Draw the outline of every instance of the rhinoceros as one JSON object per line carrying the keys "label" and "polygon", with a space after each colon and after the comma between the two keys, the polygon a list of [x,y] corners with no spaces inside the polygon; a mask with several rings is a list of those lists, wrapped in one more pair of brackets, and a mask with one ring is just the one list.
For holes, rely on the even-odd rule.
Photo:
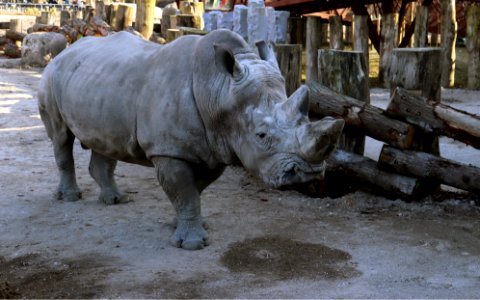
{"label": "rhinoceros", "polygon": [[324,176],[326,158],[332,151],[344,125],[344,121],[331,118],[310,122],[308,118],[308,89],[303,85],[287,99],[285,84],[271,47],[262,41],[252,48],[236,33],[226,30],[216,30],[204,36],[184,36],[166,45],[157,45],[125,32],[117,33],[105,38],[89,37],[78,41],[55,58],[44,70],[39,89],[39,111],[49,137],[52,141],[55,158],[61,179],[55,197],[68,201],[79,200],[81,194],[76,182],[72,148],[76,137],[84,149],[91,149],[89,172],[101,189],[99,199],[107,204],[126,202],[128,197],[118,189],[114,177],[114,171],[118,161],[155,167],[157,178],[176,210],[176,229],[170,240],[173,245],[187,249],[200,249],[208,244],[208,237],[202,221],[200,207],[200,192],[221,175],[227,165],[240,161],[246,169],[274,188],[307,181]]}

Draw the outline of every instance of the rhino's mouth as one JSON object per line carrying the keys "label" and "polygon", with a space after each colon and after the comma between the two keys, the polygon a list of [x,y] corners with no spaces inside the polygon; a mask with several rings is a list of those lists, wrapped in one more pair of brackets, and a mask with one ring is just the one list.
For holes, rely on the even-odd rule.
{"label": "rhino's mouth", "polygon": [[299,157],[295,155],[287,155],[289,156],[281,155],[284,157],[273,157],[271,163],[265,162],[271,166],[266,168],[261,177],[268,184],[275,188],[289,186],[314,180],[315,179],[323,179],[326,167],[326,162],[324,161],[318,164],[310,164]]}

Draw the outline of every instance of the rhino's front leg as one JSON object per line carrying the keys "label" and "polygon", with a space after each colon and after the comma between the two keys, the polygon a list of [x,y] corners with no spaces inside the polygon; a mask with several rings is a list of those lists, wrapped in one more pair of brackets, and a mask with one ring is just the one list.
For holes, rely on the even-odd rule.
{"label": "rhino's front leg", "polygon": [[175,208],[177,217],[177,229],[169,241],[175,246],[190,250],[201,249],[208,244],[208,235],[202,224],[200,201],[200,196],[195,181],[194,167],[185,161],[171,158],[161,157],[157,157],[152,160],[155,166],[158,180]]}

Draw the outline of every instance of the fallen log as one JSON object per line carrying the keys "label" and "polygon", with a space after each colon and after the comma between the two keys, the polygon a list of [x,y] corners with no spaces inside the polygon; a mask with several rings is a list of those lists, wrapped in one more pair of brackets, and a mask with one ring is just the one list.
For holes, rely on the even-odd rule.
{"label": "fallen log", "polygon": [[32,26],[33,27],[28,28],[27,32],[29,33],[38,32],[60,32],[60,27],[59,27],[55,25],[48,25],[37,23]]}
{"label": "fallen log", "polygon": [[403,151],[387,145],[384,145],[382,149],[378,163],[379,167],[387,170],[391,170],[409,176],[413,176],[426,179],[433,179],[450,186],[473,192],[480,193],[480,168],[474,166],[462,164],[451,160],[423,152],[404,150]]}
{"label": "fallen log", "polygon": [[373,138],[390,144],[398,148],[405,149],[410,147],[413,141],[414,131],[414,127],[407,123],[390,118],[384,115],[384,111],[381,109],[347,96],[336,93],[324,86],[316,82],[308,82],[309,92],[309,109],[312,116],[321,118],[327,116],[338,116],[344,119],[347,126],[353,127],[361,133],[365,134]]}
{"label": "fallen log", "polygon": [[19,42],[23,41],[23,39],[26,35],[26,34],[16,31],[11,30],[7,30],[6,33],[6,38],[11,40],[15,42],[19,41]]}
{"label": "fallen log", "polygon": [[21,56],[21,49],[16,43],[10,42],[11,43],[6,42],[8,43],[4,46],[4,54],[9,57],[12,58],[20,58]]}
{"label": "fallen log", "polygon": [[369,158],[349,152],[341,150],[336,150],[327,160],[327,172],[339,173],[345,176],[353,177],[354,179],[363,183],[367,183],[380,190],[388,194],[405,197],[410,199],[417,197],[418,179],[382,170],[377,167],[377,162]]}
{"label": "fallen log", "polygon": [[402,117],[408,122],[417,126],[428,132],[432,132],[439,135],[447,136],[465,143],[474,147],[480,150],[480,116],[471,114],[440,103],[433,103],[422,97],[417,96],[401,88],[397,88],[394,92],[390,103],[386,111],[387,114],[394,117]]}

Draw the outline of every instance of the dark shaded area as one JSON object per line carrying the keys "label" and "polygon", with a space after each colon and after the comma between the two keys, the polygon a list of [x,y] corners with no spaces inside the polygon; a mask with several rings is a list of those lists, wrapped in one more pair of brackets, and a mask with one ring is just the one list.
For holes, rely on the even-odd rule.
{"label": "dark shaded area", "polygon": [[0,298],[8,299],[27,298],[40,298],[44,299],[67,298],[97,298],[101,296],[105,286],[101,283],[106,276],[114,270],[106,266],[100,262],[103,258],[96,256],[86,256],[68,260],[58,261],[44,258],[38,254],[27,254],[8,261],[0,256]]}
{"label": "dark shaded area", "polygon": [[319,244],[305,243],[292,240],[277,236],[266,236],[235,243],[231,245],[229,250],[225,252],[221,258],[221,263],[234,272],[245,272],[252,273],[258,276],[270,276],[282,280],[291,279],[301,277],[315,279],[325,279],[330,280],[351,278],[360,275],[360,272],[353,267],[351,261],[351,255],[346,252]]}

